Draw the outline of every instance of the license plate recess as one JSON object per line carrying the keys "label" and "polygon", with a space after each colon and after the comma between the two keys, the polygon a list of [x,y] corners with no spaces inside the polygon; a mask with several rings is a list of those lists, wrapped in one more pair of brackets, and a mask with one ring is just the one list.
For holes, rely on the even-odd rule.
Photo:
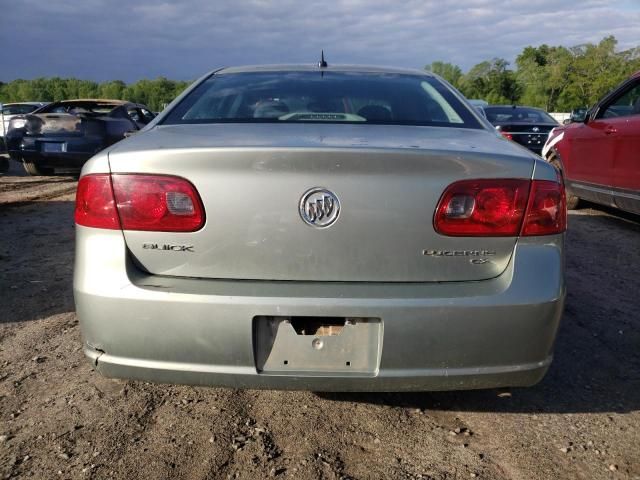
{"label": "license plate recess", "polygon": [[336,373],[345,374],[374,375],[378,372],[382,343],[382,321],[378,318],[349,317],[255,316],[253,322],[254,355],[258,372],[266,374],[327,374]]}

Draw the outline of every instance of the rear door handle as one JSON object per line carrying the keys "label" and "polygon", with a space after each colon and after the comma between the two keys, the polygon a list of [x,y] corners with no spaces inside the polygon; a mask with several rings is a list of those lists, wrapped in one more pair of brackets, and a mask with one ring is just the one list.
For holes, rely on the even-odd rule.
{"label": "rear door handle", "polygon": [[617,129],[615,127],[611,126],[607,126],[606,128],[605,126],[604,133],[608,135],[609,135],[617,133]]}

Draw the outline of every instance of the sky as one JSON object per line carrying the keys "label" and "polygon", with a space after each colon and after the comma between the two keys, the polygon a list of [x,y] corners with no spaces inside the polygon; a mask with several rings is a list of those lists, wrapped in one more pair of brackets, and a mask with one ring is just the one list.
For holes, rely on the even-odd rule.
{"label": "sky", "polygon": [[615,35],[621,49],[640,46],[640,0],[436,0],[251,0],[184,0],[164,1],[142,0],[123,1],[119,0],[0,0],[0,80],[55,76],[74,77],[99,81],[118,79],[128,82],[161,76],[182,80],[194,79],[220,66],[274,63],[316,63],[323,48],[329,63],[354,63],[419,68],[438,60],[457,64],[465,71],[482,61],[501,56],[512,63],[525,46],[542,44],[572,46],[588,42],[597,42],[607,35]]}

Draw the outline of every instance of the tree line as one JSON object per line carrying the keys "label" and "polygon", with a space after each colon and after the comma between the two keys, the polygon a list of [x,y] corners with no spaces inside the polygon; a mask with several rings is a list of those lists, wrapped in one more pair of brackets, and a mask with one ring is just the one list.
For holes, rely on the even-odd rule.
{"label": "tree line", "polygon": [[[509,68],[509,62],[501,58],[484,61],[474,66],[465,74],[459,66],[449,62],[435,61],[424,68],[443,77],[469,98],[483,99],[490,103],[517,104],[539,107],[549,111],[569,111],[578,107],[593,105],[602,96],[635,71],[640,70],[640,47],[618,52],[616,37],[608,36],[595,45],[590,43],[571,47],[542,45],[537,47],[528,46],[516,57],[516,69]],[[0,82],[0,102],[39,101],[55,101],[78,98],[98,98],[123,99],[144,104],[155,111],[159,111],[189,85],[189,81],[175,81],[162,77],[152,80],[144,79],[128,85],[119,80],[100,83],[72,78],[53,77],[28,80],[19,79],[4,84]]]}
{"label": "tree line", "polygon": [[162,77],[152,80],[144,79],[128,85],[119,80],[98,83],[93,81],[68,78],[51,77],[28,80],[19,79],[4,84],[0,83],[0,102],[5,103],[13,102],[36,101],[50,102],[70,99],[85,98],[122,99],[146,105],[154,111],[160,111],[187,87],[192,82],[186,81],[175,81]]}
{"label": "tree line", "polygon": [[542,45],[538,47],[528,46],[516,57],[516,69],[510,69],[507,60],[497,58],[477,64],[465,73],[455,64],[439,61],[434,62],[424,68],[443,77],[462,92],[467,98],[483,99],[492,104],[518,104],[539,107],[551,112],[567,112],[579,107],[588,107],[593,105],[604,95],[634,72],[640,70],[640,46],[624,51],[617,51],[617,40],[612,35],[603,39],[597,44],[590,43],[572,47]]}

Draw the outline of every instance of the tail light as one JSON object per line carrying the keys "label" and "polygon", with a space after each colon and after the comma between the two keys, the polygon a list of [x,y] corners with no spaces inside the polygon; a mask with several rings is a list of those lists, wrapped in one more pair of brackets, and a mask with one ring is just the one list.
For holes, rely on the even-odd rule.
{"label": "tail light", "polygon": [[75,220],[76,224],[89,227],[109,229],[120,229],[120,223],[117,212],[111,184],[111,179],[109,174],[96,174],[84,176],[80,180],[77,189],[75,211]]}
{"label": "tail light", "polygon": [[507,132],[502,132],[502,131],[500,132],[503,137],[509,140],[513,140],[513,135],[511,133]]}
{"label": "tail light", "polygon": [[496,125],[496,130],[505,138],[509,140],[513,140],[513,136],[512,133],[509,132],[504,130],[505,127],[498,125],[497,127]]}
{"label": "tail light", "polygon": [[161,175],[122,174],[96,174],[82,177],[79,183],[76,201],[75,219],[77,224],[90,227],[114,229],[177,232],[194,232],[204,225],[205,218],[204,209],[198,193],[191,183],[180,177]]}
{"label": "tail light", "polygon": [[527,209],[522,230],[522,235],[526,236],[545,235],[564,232],[566,229],[566,217],[567,219],[565,190],[562,183],[558,182],[538,180],[533,180]]}
{"label": "tail light", "polygon": [[483,179],[456,182],[448,187],[439,201],[434,217],[434,229],[439,233],[449,236],[492,236],[545,235],[563,232],[566,228],[566,204],[563,184],[559,182],[540,180],[498,179]]}

